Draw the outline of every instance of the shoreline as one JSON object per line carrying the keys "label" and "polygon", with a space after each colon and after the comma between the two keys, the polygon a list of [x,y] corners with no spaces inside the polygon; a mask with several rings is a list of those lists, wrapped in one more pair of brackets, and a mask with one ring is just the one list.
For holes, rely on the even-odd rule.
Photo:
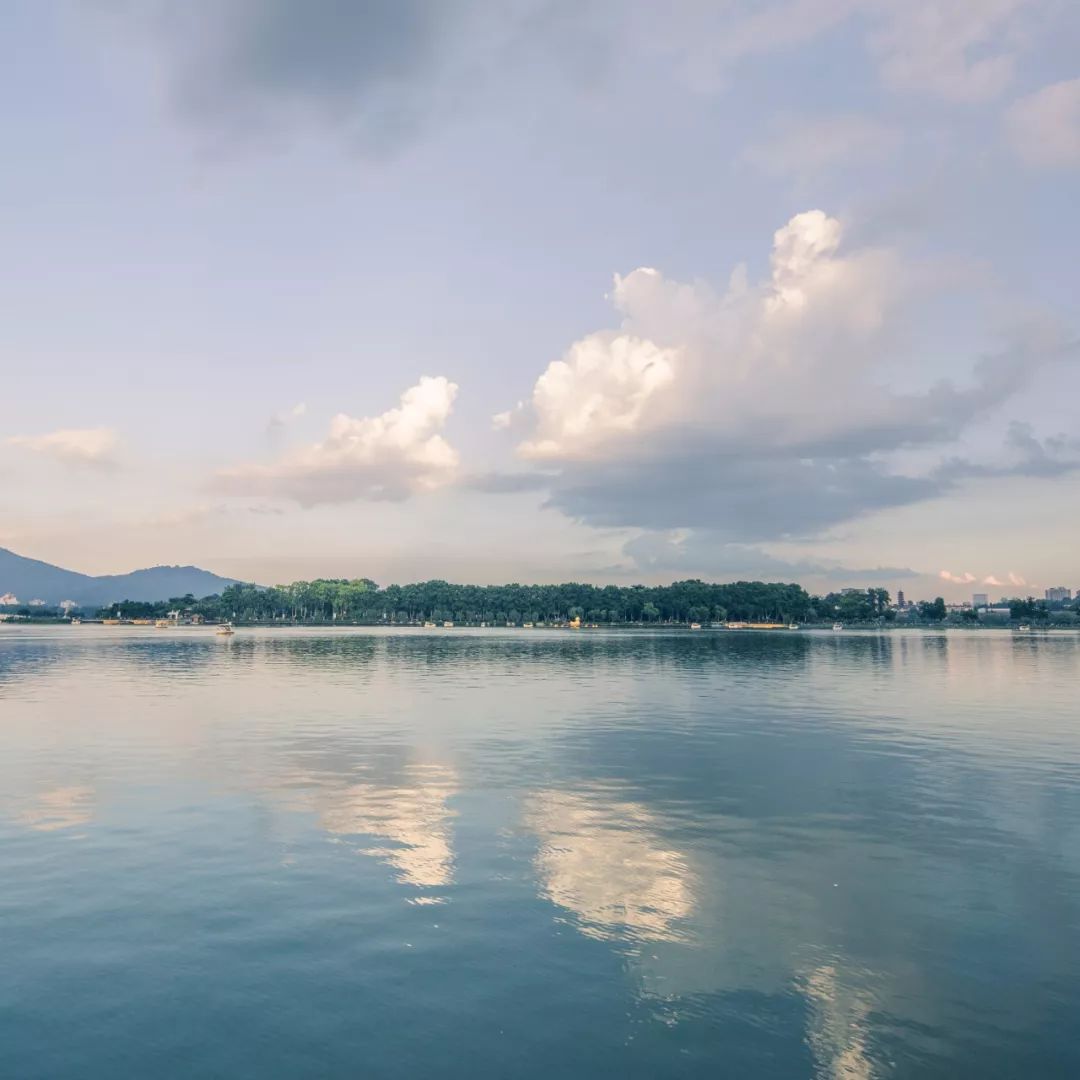
{"label": "shoreline", "polygon": [[[533,625],[495,625],[479,623],[456,623],[451,626],[426,626],[420,623],[277,622],[271,623],[235,621],[231,623],[234,629],[276,631],[311,630],[366,631],[383,630],[414,631],[437,634],[479,630],[536,634],[559,632],[586,634],[599,631],[635,633],[661,631],[691,635],[766,634],[777,636],[791,636],[806,632],[842,635],[847,633],[950,632],[1007,632],[1018,635],[1035,635],[1049,632],[1080,633],[1080,625],[1051,624],[1039,626],[948,624],[847,624],[838,630],[830,623],[807,623],[794,627],[742,627],[710,626],[695,628],[679,623],[653,623],[598,624],[576,627],[567,624]],[[125,621],[82,620],[74,625],[68,620],[32,619],[0,620],[0,628],[53,628],[125,630],[149,631],[151,635],[176,632],[214,634],[223,623],[210,623],[157,627]]]}

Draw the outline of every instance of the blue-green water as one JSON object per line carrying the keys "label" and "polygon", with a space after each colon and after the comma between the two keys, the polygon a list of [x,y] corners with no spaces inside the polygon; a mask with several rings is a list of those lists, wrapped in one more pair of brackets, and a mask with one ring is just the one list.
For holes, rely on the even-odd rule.
{"label": "blue-green water", "polygon": [[563,1077],[1063,1077],[1080,1075],[1080,636],[969,634],[664,633],[424,631],[354,633],[129,631],[87,626],[44,631],[0,627],[0,1077],[9,1078]]}

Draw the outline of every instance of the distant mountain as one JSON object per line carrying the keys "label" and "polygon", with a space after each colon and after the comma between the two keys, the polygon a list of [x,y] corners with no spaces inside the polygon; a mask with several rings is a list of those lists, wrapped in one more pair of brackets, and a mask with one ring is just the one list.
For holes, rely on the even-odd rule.
{"label": "distant mountain", "polygon": [[92,576],[68,570],[0,548],[0,596],[13,593],[22,604],[37,598],[53,605],[69,599],[84,607],[104,606],[120,600],[157,601],[190,594],[199,597],[219,592],[236,581],[193,566],[158,566],[120,575]]}

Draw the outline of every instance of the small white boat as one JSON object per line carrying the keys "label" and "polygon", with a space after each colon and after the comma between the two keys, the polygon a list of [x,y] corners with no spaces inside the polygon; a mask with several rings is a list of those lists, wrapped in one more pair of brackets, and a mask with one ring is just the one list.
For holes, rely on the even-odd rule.
{"label": "small white boat", "polygon": [[1017,627],[1018,631],[1023,632],[1030,632],[1031,628],[1030,624],[1022,624]]}
{"label": "small white boat", "polygon": [[799,624],[795,623],[791,623],[787,626],[789,630],[799,630]]}
{"label": "small white boat", "polygon": [[70,621],[70,625],[74,626],[81,625],[82,621],[81,618],[73,617]]}
{"label": "small white boat", "polygon": [[531,622],[525,622],[522,624],[523,628],[533,628],[534,624]]}
{"label": "small white boat", "polygon": [[696,622],[690,623],[690,630],[701,630],[702,628],[701,624]]}
{"label": "small white boat", "polygon": [[832,629],[835,631],[842,631],[844,628],[843,624],[839,622],[834,622]]}
{"label": "small white boat", "polygon": [[231,623],[224,623],[216,628],[216,634],[222,636],[232,636],[235,632]]}
{"label": "small white boat", "polygon": [[454,628],[454,622],[449,620],[443,622],[443,628]]}

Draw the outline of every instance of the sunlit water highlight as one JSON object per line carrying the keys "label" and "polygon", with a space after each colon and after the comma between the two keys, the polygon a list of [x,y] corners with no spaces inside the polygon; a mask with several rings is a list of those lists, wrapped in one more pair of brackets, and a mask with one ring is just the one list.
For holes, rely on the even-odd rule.
{"label": "sunlit water highlight", "polygon": [[1080,1074],[1080,635],[449,631],[188,633],[86,627],[0,630],[0,1076],[13,1078],[558,1077],[1066,1077]]}

